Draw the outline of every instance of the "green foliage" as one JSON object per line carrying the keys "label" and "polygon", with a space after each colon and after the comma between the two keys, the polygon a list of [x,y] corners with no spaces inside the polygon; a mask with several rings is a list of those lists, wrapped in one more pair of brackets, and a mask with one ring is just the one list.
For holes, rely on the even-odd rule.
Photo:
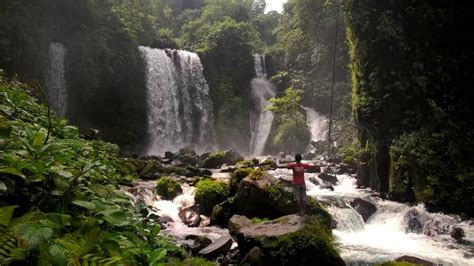
{"label": "green foliage", "polygon": [[163,199],[170,200],[171,200],[177,196],[182,193],[182,191],[180,183],[174,179],[169,177],[162,177],[156,181],[156,190],[159,196],[160,195]]}
{"label": "green foliage", "polygon": [[269,137],[270,143],[269,149],[274,152],[284,151],[285,152],[301,152],[305,150],[310,141],[311,134],[306,124],[306,120],[300,108],[302,90],[294,89],[290,87],[286,90],[284,95],[278,98],[275,98],[268,100],[273,104],[267,108],[276,114],[275,120],[274,120],[271,133]]}
{"label": "green foliage", "polygon": [[1,130],[0,179],[3,189],[0,190],[0,201],[8,207],[1,207],[0,224],[0,264],[7,264],[15,261],[43,265],[78,265],[95,263],[107,265],[118,264],[159,264],[174,256],[183,257],[183,252],[158,234],[160,228],[151,221],[147,223],[142,222],[131,206],[130,201],[120,190],[119,184],[121,177],[117,170],[119,163],[118,146],[99,141],[86,141],[80,138],[77,129],[69,126],[62,120],[51,116],[51,128],[48,132],[48,115],[46,107],[37,103],[30,95],[31,91],[29,87],[14,80],[7,80],[0,74],[0,119],[7,130]]}
{"label": "green foliage", "polygon": [[[370,167],[377,167],[378,176],[369,176],[373,180],[381,180],[390,185],[391,192],[401,193],[414,191],[418,201],[425,202],[429,208],[439,211],[463,213],[470,217],[473,213],[471,198],[474,187],[474,171],[472,167],[472,156],[473,136],[473,116],[472,99],[467,96],[472,88],[465,71],[458,66],[470,65],[473,55],[462,45],[464,41],[461,36],[451,37],[452,29],[460,31],[468,30],[467,26],[452,21],[452,16],[462,17],[472,11],[461,6],[448,3],[436,4],[429,1],[407,2],[397,5],[388,1],[380,5],[369,1],[356,1],[346,0],[344,7],[344,14],[351,61],[350,66],[352,74],[353,92],[353,113],[358,125],[362,147],[373,146],[368,151],[370,160],[366,161]],[[456,54],[452,54],[449,47],[460,47]]]}
{"label": "green foliage", "polygon": [[196,187],[195,202],[200,205],[200,211],[205,215],[211,215],[214,206],[226,200],[229,195],[229,184],[221,181],[207,179],[201,181],[197,183]]}

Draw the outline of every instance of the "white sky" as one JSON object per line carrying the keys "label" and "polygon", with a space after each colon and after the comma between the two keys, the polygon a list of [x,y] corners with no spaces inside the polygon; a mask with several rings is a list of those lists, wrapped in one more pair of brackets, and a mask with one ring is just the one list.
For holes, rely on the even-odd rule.
{"label": "white sky", "polygon": [[282,12],[283,8],[283,4],[288,0],[266,0],[266,12],[268,12],[274,10],[279,11],[277,12]]}

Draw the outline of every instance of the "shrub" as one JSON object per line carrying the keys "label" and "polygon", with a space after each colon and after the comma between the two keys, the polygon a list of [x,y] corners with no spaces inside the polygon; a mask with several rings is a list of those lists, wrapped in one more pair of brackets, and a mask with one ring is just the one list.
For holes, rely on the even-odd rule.
{"label": "shrub", "polygon": [[175,197],[182,193],[182,190],[179,182],[169,177],[161,177],[161,178],[157,180],[156,190],[158,194],[159,195],[164,199],[168,200],[172,200]]}
{"label": "shrub", "polygon": [[226,200],[229,195],[230,190],[229,188],[229,184],[221,181],[207,179],[197,183],[196,187],[195,202],[200,205],[200,212],[205,215],[211,215],[214,206]]}

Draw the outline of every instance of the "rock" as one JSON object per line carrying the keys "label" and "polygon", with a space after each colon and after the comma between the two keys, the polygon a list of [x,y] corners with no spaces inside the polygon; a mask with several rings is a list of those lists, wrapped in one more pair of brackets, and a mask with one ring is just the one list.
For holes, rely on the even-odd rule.
{"label": "rock", "polygon": [[237,211],[234,204],[234,198],[229,198],[229,199],[217,205],[213,208],[210,220],[210,224],[225,227],[227,226],[230,219]]}
{"label": "rock", "polygon": [[410,209],[405,215],[403,219],[404,219],[405,225],[406,223],[405,230],[406,232],[421,233],[423,228],[422,223],[421,223],[418,211],[415,209]]}
{"label": "rock", "polygon": [[452,225],[448,223],[441,220],[437,220],[436,218],[426,222],[425,223],[423,227],[423,233],[428,236],[433,237],[437,237],[435,236],[446,234],[446,235],[450,233]]}
{"label": "rock", "polygon": [[312,265],[316,261],[321,265],[346,265],[340,257],[333,243],[327,242],[331,237],[331,233],[329,229],[321,224],[317,218],[307,217],[303,217],[296,215],[290,215],[266,222],[254,224],[248,219],[238,215],[234,215],[229,222],[229,229],[231,233],[238,241],[239,248],[243,254],[248,252],[256,247],[260,249],[263,255],[264,265]]}
{"label": "rock", "polygon": [[431,262],[415,257],[411,256],[403,256],[398,258],[394,261],[399,262],[405,262],[412,263],[417,265],[430,266],[434,266],[435,264]]}
{"label": "rock", "polygon": [[332,184],[332,185],[336,185],[338,181],[337,177],[333,175],[325,173],[320,173],[318,176],[320,179],[326,182],[328,182]]}
{"label": "rock", "polygon": [[158,195],[163,199],[167,200],[171,200],[182,193],[182,189],[180,183],[174,179],[170,177],[162,177],[156,181],[156,190]]}
{"label": "rock", "polygon": [[240,265],[260,266],[264,266],[265,264],[263,258],[263,254],[260,248],[256,247],[254,247],[248,252],[239,264]]}
{"label": "rock", "polygon": [[451,232],[450,235],[451,237],[459,242],[462,241],[465,236],[465,233],[463,229],[458,227],[453,227]]}
{"label": "rock", "polygon": [[213,243],[212,242],[209,238],[208,238],[204,236],[199,236],[195,238],[192,247],[191,245],[191,250],[193,254],[197,254],[198,252]]}
{"label": "rock", "polygon": [[199,176],[212,176],[213,173],[209,170],[207,169],[202,169],[199,174]]}
{"label": "rock", "polygon": [[180,210],[178,215],[183,222],[185,224],[190,227],[194,227],[198,226],[201,220],[200,215],[199,215],[196,210],[200,207],[195,205],[196,206],[193,206],[186,208]]}
{"label": "rock", "polygon": [[[293,194],[291,188],[266,172],[256,170],[250,174],[239,182],[236,194],[234,198],[234,206],[237,213],[251,217],[259,217],[276,218],[284,215],[293,214],[298,212],[298,207],[293,198]],[[306,207],[306,214],[317,215],[322,216],[326,220],[326,224],[330,225],[331,221],[330,215],[314,200],[308,197],[308,203]]]}
{"label": "rock", "polygon": [[219,167],[224,164],[230,165],[234,165],[244,159],[240,154],[233,150],[226,150],[228,151],[211,153],[203,160],[202,164],[202,168],[215,169]]}
{"label": "rock", "polygon": [[199,251],[198,254],[207,258],[214,258],[222,254],[226,254],[230,249],[232,245],[233,241],[231,237],[229,236],[223,236],[212,243],[205,248]]}
{"label": "rock", "polygon": [[377,208],[376,209],[375,205],[368,201],[364,200],[360,198],[357,198],[352,201],[351,201],[350,205],[361,215],[365,223],[369,219],[372,214],[376,212]]}
{"label": "rock", "polygon": [[321,171],[321,167],[319,166],[312,165],[305,171],[308,173],[320,173]]}
{"label": "rock", "polygon": [[309,180],[310,182],[317,186],[321,185],[320,184],[316,177],[312,176],[309,178]]}
{"label": "rock", "polygon": [[323,189],[327,189],[333,191],[335,190],[333,185],[332,184],[327,182],[322,182],[324,183],[320,184],[320,188]]}
{"label": "rock", "polygon": [[165,153],[165,157],[163,157],[169,160],[172,161],[178,157],[173,153],[169,151],[167,151]]}

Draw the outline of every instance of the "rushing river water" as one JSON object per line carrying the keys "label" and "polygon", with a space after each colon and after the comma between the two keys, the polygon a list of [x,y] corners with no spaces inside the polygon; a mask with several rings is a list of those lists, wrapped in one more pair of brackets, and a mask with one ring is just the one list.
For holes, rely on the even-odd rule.
{"label": "rushing river water", "polygon": [[[306,174],[307,195],[332,205],[328,208],[338,225],[333,231],[342,256],[348,265],[367,265],[392,260],[405,255],[413,256],[433,262],[440,265],[474,265],[474,221],[461,221],[459,217],[455,216],[427,212],[422,205],[412,206],[381,199],[369,190],[357,189],[355,183],[355,178],[347,175],[337,175],[338,182],[333,191],[321,188],[313,184],[310,179],[322,180],[317,178],[317,174]],[[206,236],[212,240],[228,234],[228,230],[215,227],[192,228],[185,225],[179,217],[179,209],[194,205],[194,187],[183,185],[183,194],[170,201],[161,200],[154,192],[155,181],[142,181],[137,183],[135,187],[127,189],[126,193],[132,197],[133,202],[150,206],[155,213],[161,217],[166,217],[170,221],[167,226],[162,232],[173,237],[181,244],[191,242],[186,240],[186,236],[191,235]],[[409,233],[405,232],[406,222],[404,218],[407,212],[416,210],[425,226],[432,224],[440,224],[451,228],[455,226],[465,231],[464,243],[458,243],[448,234],[443,234],[428,236],[422,233]],[[356,198],[361,198],[374,204],[378,209],[365,223],[361,216],[346,203]],[[291,177],[291,171],[286,169],[280,169],[269,172],[280,179]]]}

